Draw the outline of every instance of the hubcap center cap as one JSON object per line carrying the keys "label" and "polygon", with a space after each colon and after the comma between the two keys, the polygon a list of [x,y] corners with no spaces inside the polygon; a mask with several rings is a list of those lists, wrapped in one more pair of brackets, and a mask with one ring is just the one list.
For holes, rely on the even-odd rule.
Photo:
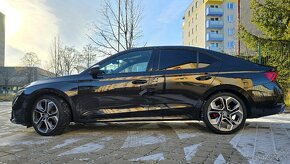
{"label": "hubcap center cap", "polygon": [[48,118],[48,114],[44,114],[44,117],[47,118]]}

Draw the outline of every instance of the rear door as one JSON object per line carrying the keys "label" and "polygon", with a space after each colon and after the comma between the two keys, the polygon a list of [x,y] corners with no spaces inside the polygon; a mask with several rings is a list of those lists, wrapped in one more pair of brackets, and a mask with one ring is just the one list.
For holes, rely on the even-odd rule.
{"label": "rear door", "polygon": [[219,71],[220,65],[218,60],[202,52],[197,51],[189,49],[160,49],[159,51],[158,62],[156,70],[152,72],[149,89],[152,91],[150,102],[151,100],[151,105],[149,109],[154,116],[161,116],[165,119],[177,119],[192,118],[198,116],[200,112],[195,112],[201,102],[199,100],[201,96],[208,88],[211,84],[215,77],[214,74]]}

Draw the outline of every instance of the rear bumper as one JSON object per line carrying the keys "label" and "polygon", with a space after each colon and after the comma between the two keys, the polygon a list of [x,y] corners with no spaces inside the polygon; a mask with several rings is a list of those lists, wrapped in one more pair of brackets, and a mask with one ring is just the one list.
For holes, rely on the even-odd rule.
{"label": "rear bumper", "polygon": [[260,107],[253,110],[252,111],[251,118],[255,118],[267,116],[276,114],[283,113],[286,109],[286,105],[283,103],[279,103],[274,106],[266,107]]}

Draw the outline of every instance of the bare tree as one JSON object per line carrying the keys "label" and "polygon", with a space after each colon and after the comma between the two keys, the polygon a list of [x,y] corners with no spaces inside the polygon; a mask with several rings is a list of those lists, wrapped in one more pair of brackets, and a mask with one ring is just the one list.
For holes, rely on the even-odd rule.
{"label": "bare tree", "polygon": [[37,55],[37,54],[33,52],[29,52],[27,53],[26,53],[22,59],[21,58],[23,64],[25,67],[26,68],[22,69],[21,73],[26,75],[27,81],[27,83],[30,83],[36,79],[35,77],[36,72],[34,71],[36,67],[40,65],[41,61]]}
{"label": "bare tree", "polygon": [[66,46],[64,49],[62,56],[62,60],[64,73],[63,75],[71,75],[76,68],[77,68],[79,64],[78,61],[79,61],[78,58],[80,54],[79,53],[74,47],[70,47]]}
{"label": "bare tree", "polygon": [[[120,9],[120,18],[119,15],[119,11],[117,6],[112,4],[109,0],[106,0],[105,3],[104,8],[101,12],[103,18],[101,22],[97,25],[96,23],[94,26],[94,36],[88,36],[97,46],[97,51],[98,51],[106,55],[110,55],[117,52],[121,50],[125,50],[130,49],[136,45],[136,41],[142,36],[142,33],[139,26],[142,15],[142,10],[138,1],[134,0],[121,0]],[[114,4],[118,4],[117,0],[113,0]],[[120,40],[118,34],[118,30],[120,30]],[[120,49],[117,48],[119,43]]]}
{"label": "bare tree", "polygon": [[50,53],[50,66],[54,73],[55,73],[56,77],[63,75],[64,70],[61,61],[62,63],[63,50],[62,45],[62,41],[61,43],[60,37],[54,37],[53,42],[51,46]]}
{"label": "bare tree", "polygon": [[80,57],[82,61],[85,64],[83,64],[85,68],[88,68],[96,62],[97,56],[97,51],[96,47],[94,47],[90,44],[88,45],[87,45],[84,47],[83,48],[82,53]]}
{"label": "bare tree", "polygon": [[41,61],[36,53],[32,52],[27,52],[29,53],[26,53],[22,59],[21,59],[24,66],[29,67],[36,67],[40,65]]}

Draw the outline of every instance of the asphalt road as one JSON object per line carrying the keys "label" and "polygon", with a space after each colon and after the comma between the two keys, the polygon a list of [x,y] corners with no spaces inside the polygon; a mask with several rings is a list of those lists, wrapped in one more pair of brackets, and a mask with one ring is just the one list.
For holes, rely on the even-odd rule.
{"label": "asphalt road", "polygon": [[246,125],[243,130],[235,134],[229,135],[220,135],[214,134],[207,130],[202,122],[182,122],[126,123],[96,124],[83,125],[81,124],[72,125],[67,129],[63,135],[52,137],[44,137],[37,135],[33,128],[28,128],[10,123],[10,117],[11,103],[0,103],[0,163],[88,163],[131,163],[135,162],[142,163],[244,163],[290,163],[290,114],[283,114],[257,119],[248,120]]}

